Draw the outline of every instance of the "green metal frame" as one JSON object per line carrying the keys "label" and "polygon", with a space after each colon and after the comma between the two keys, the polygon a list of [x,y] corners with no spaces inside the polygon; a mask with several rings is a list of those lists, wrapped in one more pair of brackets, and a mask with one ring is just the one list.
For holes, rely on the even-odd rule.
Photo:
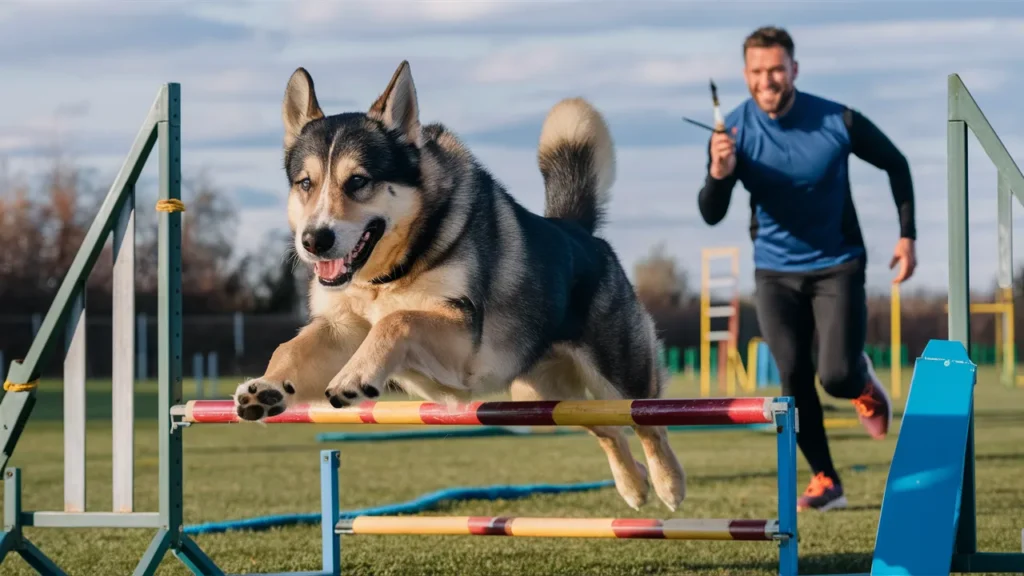
{"label": "green metal frame", "polygon": [[[962,343],[966,350],[970,350],[969,277],[969,226],[968,222],[967,131],[971,130],[997,170],[1000,193],[1011,192],[1018,202],[1024,203],[1024,176],[958,75],[952,73],[948,78],[948,111],[947,134],[949,279],[948,304],[948,339]],[[988,572],[1024,572],[1024,553],[994,553],[978,552],[977,544],[974,423],[973,414],[969,426],[961,500],[961,506],[952,571],[969,573]],[[1000,207],[1009,208],[1010,202],[1001,202]]]}
{"label": "green metal frame", "polygon": [[[20,472],[7,466],[36,401],[36,389],[8,392],[0,403],[0,474],[6,470],[5,511],[4,531],[0,533],[0,563],[8,552],[17,551],[41,574],[64,574],[46,556],[23,537],[23,526],[79,527],[158,528],[157,533],[134,572],[136,576],[153,575],[169,550],[196,575],[220,575],[224,573],[182,531],[182,448],[181,427],[171,425],[170,407],[182,402],[181,319],[181,214],[177,212],[160,212],[159,217],[158,262],[159,352],[159,512],[22,512],[20,498]],[[159,199],[164,200],[181,200],[181,100],[179,83],[169,83],[162,86],[114,182],[109,190],[24,359],[13,363],[6,379],[13,384],[26,384],[39,379],[39,368],[65,336],[64,330],[75,302],[83,293],[85,283],[105,243],[115,227],[126,202],[133,202],[135,185],[154,146],[159,144]]]}

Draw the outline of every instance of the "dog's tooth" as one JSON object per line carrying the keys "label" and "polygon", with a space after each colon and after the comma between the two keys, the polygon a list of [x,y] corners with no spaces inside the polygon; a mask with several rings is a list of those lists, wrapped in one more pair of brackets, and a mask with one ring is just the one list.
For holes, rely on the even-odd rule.
{"label": "dog's tooth", "polygon": [[364,233],[363,238],[364,240],[368,240],[369,239],[371,235],[369,231],[368,231]]}

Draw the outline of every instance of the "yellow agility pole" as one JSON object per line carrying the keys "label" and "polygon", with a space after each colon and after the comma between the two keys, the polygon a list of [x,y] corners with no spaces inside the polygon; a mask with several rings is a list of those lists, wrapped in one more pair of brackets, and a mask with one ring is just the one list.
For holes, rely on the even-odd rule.
{"label": "yellow agility pole", "polygon": [[1001,322],[996,322],[996,340],[997,350],[1002,349],[1001,357],[996,360],[1001,363],[1002,369],[1002,379],[1004,384],[1011,387],[1022,384],[1016,375],[1015,326],[1015,318],[1013,294],[1012,288],[1002,288],[998,293],[1000,302],[1003,307]]}
{"label": "yellow agility pole", "polygon": [[891,335],[890,390],[891,396],[899,400],[902,396],[902,353],[900,284],[893,284],[891,291],[890,331]]}

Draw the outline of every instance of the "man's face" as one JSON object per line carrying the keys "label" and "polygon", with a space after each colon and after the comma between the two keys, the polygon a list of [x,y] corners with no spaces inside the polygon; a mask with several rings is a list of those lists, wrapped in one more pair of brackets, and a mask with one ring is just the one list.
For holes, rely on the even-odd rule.
{"label": "man's face", "polygon": [[791,102],[794,91],[794,83],[798,70],[797,63],[791,59],[785,49],[778,46],[764,48],[752,47],[746,50],[744,75],[751,95],[760,108],[768,114],[777,114],[784,110]]}

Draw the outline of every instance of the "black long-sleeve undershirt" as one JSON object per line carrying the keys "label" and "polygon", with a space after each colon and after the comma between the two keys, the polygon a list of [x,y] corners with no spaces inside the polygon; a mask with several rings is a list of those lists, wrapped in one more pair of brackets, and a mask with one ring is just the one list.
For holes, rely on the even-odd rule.
{"label": "black long-sleeve undershirt", "polygon": [[[901,238],[916,239],[914,196],[913,184],[909,166],[905,157],[887,136],[872,122],[857,111],[847,108],[844,113],[844,121],[849,135],[852,153],[859,158],[884,171],[888,174],[893,198],[897,208]],[[728,176],[720,180],[714,178],[708,173],[698,196],[699,211],[707,224],[714,225],[721,221],[726,215],[737,179],[735,170]],[[708,168],[710,170],[710,141]]]}

